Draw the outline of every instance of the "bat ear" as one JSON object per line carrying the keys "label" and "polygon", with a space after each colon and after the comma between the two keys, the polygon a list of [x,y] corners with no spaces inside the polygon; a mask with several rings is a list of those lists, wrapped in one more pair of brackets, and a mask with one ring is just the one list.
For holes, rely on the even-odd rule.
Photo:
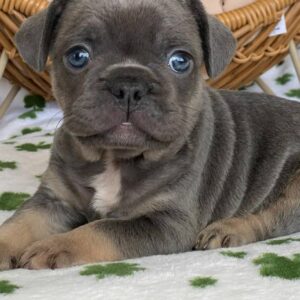
{"label": "bat ear", "polygon": [[204,55],[204,61],[206,68],[208,74],[210,78],[216,77],[222,73],[230,62],[235,53],[237,45],[236,40],[229,29],[222,24],[218,19],[212,16],[207,14],[203,6],[199,0],[190,0],[189,5],[192,11],[197,23],[202,44],[203,51]]}
{"label": "bat ear", "polygon": [[53,34],[56,26],[63,11],[67,3],[67,0],[54,0],[49,6],[49,7],[36,15],[31,17],[25,21],[16,35],[15,38],[16,45],[19,52],[25,62],[37,71],[43,71],[45,68],[51,45],[54,38]]}

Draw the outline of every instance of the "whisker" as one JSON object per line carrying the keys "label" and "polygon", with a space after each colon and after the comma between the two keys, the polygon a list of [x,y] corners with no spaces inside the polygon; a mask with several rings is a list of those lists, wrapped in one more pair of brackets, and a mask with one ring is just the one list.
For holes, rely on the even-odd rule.
{"label": "whisker", "polygon": [[46,128],[49,127],[50,124],[53,120],[58,114],[61,114],[61,111],[59,111],[54,114],[52,116],[48,121],[46,127]]}

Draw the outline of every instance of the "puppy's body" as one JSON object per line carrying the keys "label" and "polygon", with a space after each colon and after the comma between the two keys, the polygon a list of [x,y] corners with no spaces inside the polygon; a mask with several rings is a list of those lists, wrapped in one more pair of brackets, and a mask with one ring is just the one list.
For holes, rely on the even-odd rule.
{"label": "puppy's body", "polygon": [[[113,260],[147,255],[175,253],[190,250],[194,247],[202,249],[240,245],[300,230],[299,218],[300,194],[298,169],[300,165],[300,104],[272,97],[241,92],[216,91],[205,86],[198,71],[204,59],[209,75],[214,76],[224,68],[234,48],[232,37],[216,20],[208,18],[197,1],[161,1],[150,3],[143,1],[85,1],[73,0],[67,13],[65,9],[68,1],[54,1],[47,13],[26,24],[17,41],[25,59],[35,67],[41,70],[51,47],[53,62],[53,79],[56,96],[65,113],[65,122],[56,135],[49,166],[38,192],[0,230],[2,268],[11,268],[11,257],[21,257],[19,265],[31,268],[59,267],[105,260]],[[182,75],[173,74],[164,63],[170,49],[181,47],[192,54],[194,68]],[[65,52],[70,46],[86,42],[93,55],[87,68],[74,72],[62,59],[66,59]],[[37,40],[42,51],[37,58],[31,54],[31,45],[27,45],[28,35]],[[21,228],[27,230],[23,237],[10,242],[6,236],[16,235]],[[75,21],[84,25],[79,33],[72,30]],[[43,33],[36,32],[37,23],[45,25]],[[227,43],[222,53],[216,49]],[[125,103],[124,92],[129,95]],[[192,12],[197,14],[193,19]]]}

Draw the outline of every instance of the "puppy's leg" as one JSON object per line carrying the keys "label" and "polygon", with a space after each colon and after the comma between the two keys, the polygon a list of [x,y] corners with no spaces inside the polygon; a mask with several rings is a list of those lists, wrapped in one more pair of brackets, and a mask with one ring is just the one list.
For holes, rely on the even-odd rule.
{"label": "puppy's leg", "polygon": [[34,242],[45,238],[52,234],[64,232],[73,228],[72,225],[78,217],[72,209],[66,207],[59,201],[51,197],[46,190],[41,189],[33,198],[29,200],[8,220],[4,224],[0,226],[0,270],[8,269],[16,267],[18,264],[18,260],[28,246]]}
{"label": "puppy's leg", "polygon": [[[106,261],[112,261],[150,255],[171,253],[185,251],[192,248],[195,230],[188,229],[188,225],[185,225],[174,222],[169,222],[163,219],[156,219],[143,217],[135,220],[100,220],[80,227],[70,232],[63,234],[55,235],[45,240],[37,242],[27,249],[21,260],[23,267],[31,269],[59,268],[82,264]],[[190,232],[194,232],[189,237],[188,236]]]}
{"label": "puppy's leg", "polygon": [[119,260],[123,258],[123,255],[117,246],[107,234],[97,229],[97,223],[90,223],[90,224],[80,227],[70,232],[62,234],[54,235],[44,240],[36,242],[27,249],[26,250],[21,259],[20,266],[24,268],[33,269],[41,269],[50,268],[52,269],[65,267],[100,261],[108,261]]}
{"label": "puppy's leg", "polygon": [[271,238],[289,234],[300,231],[300,172],[298,171],[288,184],[286,190],[282,195],[273,205],[257,214],[253,214],[242,217],[232,218],[218,221],[213,223],[206,228],[199,234],[195,248],[199,250],[213,249],[223,247],[233,247]]}

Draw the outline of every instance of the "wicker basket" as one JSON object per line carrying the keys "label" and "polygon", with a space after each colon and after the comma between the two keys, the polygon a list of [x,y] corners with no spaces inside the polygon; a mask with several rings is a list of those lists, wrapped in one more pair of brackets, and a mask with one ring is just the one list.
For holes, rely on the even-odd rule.
{"label": "wicker basket", "polygon": [[[257,0],[256,2],[239,9],[217,15],[222,22],[231,29],[238,42],[238,49],[232,62],[223,75],[216,80],[207,80],[211,85],[218,88],[224,88],[235,89],[250,83],[267,70],[280,61],[287,55],[291,41],[300,42],[300,0]],[[36,73],[24,63],[16,50],[13,39],[21,24],[26,18],[35,14],[49,5],[47,0],[0,0],[0,45],[4,50],[0,59],[0,77],[4,73],[5,77],[16,84],[24,87],[34,94],[43,95],[47,100],[52,98],[50,78],[48,72]],[[288,30],[287,34],[271,37],[270,34],[279,20],[284,12]]]}

